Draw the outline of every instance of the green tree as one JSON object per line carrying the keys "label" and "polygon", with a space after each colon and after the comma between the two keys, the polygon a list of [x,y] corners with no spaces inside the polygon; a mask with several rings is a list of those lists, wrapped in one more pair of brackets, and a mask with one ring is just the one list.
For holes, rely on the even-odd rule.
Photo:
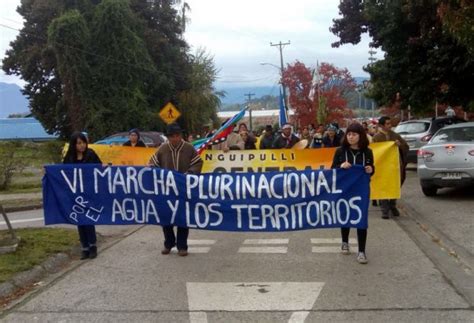
{"label": "green tree", "polygon": [[90,71],[85,51],[88,47],[90,36],[84,17],[76,10],[72,10],[67,12],[60,17],[53,20],[49,27],[48,34],[49,43],[55,54],[57,65],[57,71],[62,82],[63,86],[63,96],[59,104],[67,107],[67,112],[65,121],[67,129],[74,131],[79,131],[85,128],[87,105],[87,83],[90,78]]}
{"label": "green tree", "polygon": [[339,7],[342,17],[333,20],[334,24],[330,29],[340,39],[332,45],[336,47],[349,43],[356,44],[360,42],[361,34],[367,32],[372,38],[372,46],[380,48],[385,52],[385,58],[365,67],[370,74],[373,85],[369,95],[381,105],[391,105],[398,96],[404,109],[410,104],[414,111],[423,111],[431,108],[435,101],[464,106],[473,109],[474,95],[471,85],[474,81],[474,59],[465,46],[461,44],[449,33],[445,32],[441,19],[437,13],[441,0],[397,0],[393,1],[365,0],[342,0]]}
{"label": "green tree", "polygon": [[217,123],[217,117],[216,112],[221,103],[220,97],[224,96],[223,92],[216,91],[213,85],[216,79],[218,72],[214,64],[213,57],[204,50],[199,48],[194,55],[190,55],[192,73],[190,77],[191,83],[190,89],[181,92],[179,96],[180,107],[183,114],[184,126],[191,133],[200,132],[202,125],[209,123],[210,120]]}

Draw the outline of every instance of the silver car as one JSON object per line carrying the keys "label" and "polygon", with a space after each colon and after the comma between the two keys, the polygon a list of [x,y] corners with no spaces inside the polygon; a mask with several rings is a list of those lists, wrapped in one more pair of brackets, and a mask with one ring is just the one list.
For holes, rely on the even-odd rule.
{"label": "silver car", "polygon": [[418,150],[418,175],[423,193],[427,196],[432,196],[436,195],[438,189],[444,187],[452,187],[464,185],[474,184],[474,122],[467,122],[444,127],[437,132],[427,144]]}
{"label": "silver car", "polygon": [[452,117],[444,116],[442,117],[405,121],[398,124],[394,131],[402,136],[409,146],[408,162],[415,163],[417,162],[417,150],[427,144],[434,134],[440,129],[446,126],[463,122],[466,121],[462,119],[454,116]]}

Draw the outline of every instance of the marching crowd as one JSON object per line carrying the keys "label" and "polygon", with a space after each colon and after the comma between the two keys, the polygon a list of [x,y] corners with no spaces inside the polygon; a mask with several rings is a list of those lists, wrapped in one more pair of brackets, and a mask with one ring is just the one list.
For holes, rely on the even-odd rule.
{"label": "marching crowd", "polygon": [[[337,123],[331,123],[326,126],[321,124],[316,127],[312,125],[305,126],[294,134],[292,124],[283,124],[280,132],[276,133],[271,125],[267,125],[259,137],[248,129],[247,125],[243,123],[236,125],[231,133],[223,140],[212,145],[209,149],[226,151],[233,150],[270,149],[314,149],[336,147],[331,168],[340,168],[347,169],[354,165],[360,165],[364,167],[366,173],[372,176],[375,172],[373,152],[368,145],[373,142],[393,141],[399,147],[399,167],[402,186],[405,179],[405,171],[408,149],[408,145],[398,134],[391,130],[392,126],[390,117],[381,117],[376,124],[371,122],[353,123],[344,131],[340,129]],[[169,124],[166,133],[168,141],[160,147],[150,160],[148,166],[162,168],[190,174],[200,174],[203,162],[193,145],[189,142],[192,138],[183,139],[183,131],[178,124]],[[93,149],[88,148],[88,138],[81,132],[72,134],[69,147],[64,159],[64,163],[78,164],[85,163],[103,164]],[[165,241],[161,253],[165,255],[170,254],[172,248],[177,247],[179,256],[186,256],[188,252],[187,241],[190,229],[178,227],[176,236],[172,226],[163,226]],[[97,254],[95,226],[91,225],[79,225],[78,230],[82,248],[81,259],[95,258]],[[368,263],[366,252],[367,229],[357,229],[358,247],[357,261],[362,264]],[[379,200],[383,219],[389,219],[389,215],[399,216],[399,212],[396,206],[396,200]],[[140,138],[140,132],[136,128],[129,131],[129,140],[123,146],[140,147],[146,146]],[[341,253],[350,254],[348,241],[350,228],[341,228]],[[213,133],[208,127],[203,137],[212,137]],[[372,201],[375,206],[377,201]]]}

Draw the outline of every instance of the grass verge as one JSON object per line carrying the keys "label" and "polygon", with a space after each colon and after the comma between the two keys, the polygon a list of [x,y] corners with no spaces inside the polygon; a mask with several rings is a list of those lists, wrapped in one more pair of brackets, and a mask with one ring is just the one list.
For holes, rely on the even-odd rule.
{"label": "grass verge", "polygon": [[[41,263],[52,255],[61,252],[69,252],[74,246],[79,244],[77,231],[74,229],[52,228],[26,228],[15,230],[16,235],[22,239],[16,252],[7,254],[0,254],[0,283],[9,279],[17,273],[28,270]],[[6,230],[0,230],[0,243],[7,240],[11,237]]]}

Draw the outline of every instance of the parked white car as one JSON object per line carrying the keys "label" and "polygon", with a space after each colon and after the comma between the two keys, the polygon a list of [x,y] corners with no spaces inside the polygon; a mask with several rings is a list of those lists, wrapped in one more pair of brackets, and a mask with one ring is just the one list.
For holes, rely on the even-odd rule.
{"label": "parked white car", "polygon": [[418,175],[423,193],[427,196],[435,196],[439,188],[446,187],[451,187],[474,184],[474,122],[467,122],[444,127],[436,132],[430,141],[424,146],[418,150]]}

